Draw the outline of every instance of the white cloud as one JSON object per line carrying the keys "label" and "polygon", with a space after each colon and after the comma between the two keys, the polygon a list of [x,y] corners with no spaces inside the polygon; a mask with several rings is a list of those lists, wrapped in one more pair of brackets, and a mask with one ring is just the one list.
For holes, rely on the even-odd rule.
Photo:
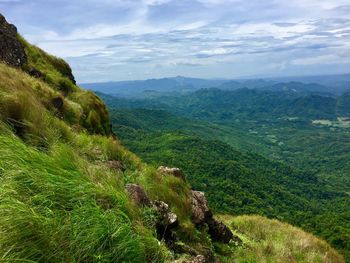
{"label": "white cloud", "polygon": [[229,74],[272,74],[277,71],[292,74],[300,67],[309,67],[316,75],[319,65],[342,64],[348,60],[344,54],[350,54],[350,18],[347,13],[341,11],[343,5],[349,5],[349,0],[311,0],[281,1],[277,0],[265,1],[254,0],[250,1],[236,0],[195,0],[191,1],[165,0],[53,0],[49,1],[43,0],[22,1],[18,0],[0,0],[0,7],[28,40],[56,55],[68,58],[77,74],[78,80],[83,81],[88,77],[91,81],[95,77],[100,80],[123,79],[134,71],[133,77],[151,77],[150,74],[192,74],[204,77],[230,77]]}

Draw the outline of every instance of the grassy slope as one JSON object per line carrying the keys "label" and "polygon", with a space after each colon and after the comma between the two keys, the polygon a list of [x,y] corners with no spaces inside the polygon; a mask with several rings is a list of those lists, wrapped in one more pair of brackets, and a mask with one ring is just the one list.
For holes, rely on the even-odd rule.
{"label": "grassy slope", "polygon": [[221,218],[234,229],[239,236],[245,241],[245,246],[239,248],[234,251],[235,262],[240,263],[254,262],[265,263],[277,263],[281,262],[288,263],[300,263],[343,262],[343,258],[338,253],[331,249],[329,245],[325,242],[288,224],[280,222],[276,220],[271,220],[258,216],[241,216],[237,217],[223,216]]}
{"label": "grassy slope", "polygon": [[[109,137],[109,117],[105,107],[98,97],[75,86],[66,71],[66,67],[61,68],[63,62],[26,43],[30,66],[38,69],[46,75],[43,81],[30,77],[24,72],[0,64],[0,255],[1,262],[165,262],[171,260],[173,256],[163,243],[156,240],[152,212],[136,207],[129,199],[124,189],[125,184],[131,182],[141,184],[152,198],[167,202],[180,219],[179,235],[184,242],[199,250],[214,247],[206,233],[195,230],[190,220],[189,186],[177,178],[159,176],[154,169],[142,163],[138,158],[123,147],[115,138]],[[109,169],[107,161],[120,161],[126,169],[124,172]],[[52,98],[61,97],[64,103],[63,108],[57,109],[52,104]],[[227,246],[220,246],[220,250],[226,251],[231,249]],[[231,258],[232,251],[226,257]],[[320,254],[328,252],[324,249]]]}

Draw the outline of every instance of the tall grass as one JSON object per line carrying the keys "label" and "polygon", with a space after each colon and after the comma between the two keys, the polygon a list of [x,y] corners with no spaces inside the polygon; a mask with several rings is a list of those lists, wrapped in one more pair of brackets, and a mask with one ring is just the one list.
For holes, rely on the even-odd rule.
{"label": "tall grass", "polygon": [[[338,252],[333,249],[324,241],[319,239],[314,236],[288,224],[276,220],[272,220],[259,216],[244,216],[232,217],[224,216],[220,218],[229,224],[243,240],[245,245],[234,249],[231,256],[239,263],[253,262],[270,263],[277,263],[281,262],[290,263],[345,263],[344,259]],[[232,262],[228,260],[227,262]]]}
{"label": "tall grass", "polygon": [[52,147],[48,154],[27,146],[7,130],[2,123],[2,130],[0,134],[0,195],[0,261],[16,262],[142,262],[151,257],[154,261],[163,262],[169,257],[169,253],[156,239],[152,231],[147,231],[143,225],[137,209],[127,197],[123,184],[117,174],[110,171],[102,172],[102,167],[91,163],[83,159],[67,144],[58,144]]}

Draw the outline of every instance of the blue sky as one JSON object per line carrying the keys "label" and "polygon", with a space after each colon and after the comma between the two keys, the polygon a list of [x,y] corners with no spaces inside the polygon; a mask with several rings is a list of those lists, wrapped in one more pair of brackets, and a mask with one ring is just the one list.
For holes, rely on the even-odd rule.
{"label": "blue sky", "polygon": [[201,0],[46,0],[0,0],[0,11],[7,19],[18,27],[19,32],[31,42],[56,55],[64,58],[70,63],[79,82],[90,82],[118,80],[156,78],[179,75],[206,78],[230,78],[262,76],[312,75],[350,72],[350,0]]}

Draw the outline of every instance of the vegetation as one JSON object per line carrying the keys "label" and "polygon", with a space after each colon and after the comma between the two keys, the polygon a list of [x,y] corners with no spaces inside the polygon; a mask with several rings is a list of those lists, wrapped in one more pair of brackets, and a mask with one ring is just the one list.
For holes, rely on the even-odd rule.
{"label": "vegetation", "polygon": [[235,262],[241,263],[246,262],[282,262],[291,263],[298,262],[303,263],[316,262],[344,262],[343,258],[325,242],[320,240],[309,234],[304,232],[297,228],[285,223],[282,223],[276,220],[271,220],[258,216],[244,216],[234,217],[224,216],[223,219],[230,224],[233,229],[236,229],[236,233],[245,241],[245,246],[234,250],[234,254]]}
{"label": "vegetation", "polygon": [[[207,229],[195,227],[191,219],[190,185],[177,177],[161,176],[154,167],[144,163],[135,155],[129,151],[111,134],[109,116],[105,104],[93,93],[82,90],[76,85],[69,66],[62,60],[51,56],[21,39],[25,46],[28,57],[28,64],[22,69],[14,69],[0,63],[0,262],[170,262],[175,259],[188,256],[178,255],[167,246],[163,239],[158,240],[155,226],[157,217],[153,208],[136,206],[125,190],[125,184],[136,183],[143,187],[150,198],[165,201],[179,219],[179,225],[174,229],[181,243],[201,253],[208,251],[223,259],[242,258],[240,252],[241,248],[232,243],[228,245],[213,243],[208,234]],[[274,177],[281,185],[307,182],[315,177],[300,178],[303,174],[295,172],[296,178],[287,178],[285,171],[294,173],[290,168],[281,164],[269,162],[261,156],[240,154],[225,144],[217,141],[212,156],[206,156],[206,161],[211,162],[213,158],[221,158],[220,152],[229,154],[230,159],[237,154],[236,163],[222,158],[223,163],[227,161],[228,169],[237,169],[249,177],[258,176],[257,182],[267,183],[263,179],[266,172],[260,175],[254,173],[264,165],[276,166],[276,171],[283,173],[283,178]],[[210,146],[205,141],[179,134],[189,148],[198,155]],[[315,241],[317,255],[331,251],[326,259],[332,262],[342,262],[339,255],[322,242]],[[201,163],[187,155],[185,164],[197,171]],[[338,193],[328,192],[324,199],[333,198]],[[311,188],[309,192],[310,198],[320,193]],[[218,162],[217,173],[226,164]],[[288,191],[276,191],[275,199],[279,193],[289,195]],[[117,163],[120,167],[111,167],[110,162]],[[294,187],[290,193],[295,194],[299,193]],[[37,69],[35,77],[28,75]],[[210,188],[199,183],[198,187]],[[164,137],[164,146],[169,143]],[[168,154],[166,158],[172,158],[173,154]],[[302,257],[311,257],[307,253]],[[202,149],[196,144],[203,144]]]}
{"label": "vegetation", "polygon": [[70,104],[77,106],[74,110],[70,110],[67,117],[74,121],[78,120],[79,124],[93,133],[104,134],[110,134],[110,124],[108,111],[104,103],[95,95],[91,92],[83,90],[77,87],[70,66],[63,60],[48,54],[39,48],[30,44],[19,35],[19,38],[23,44],[28,58],[27,65],[23,66],[25,71],[30,72],[33,70],[38,71],[39,77],[54,90],[59,93],[63,97],[70,101]]}
{"label": "vegetation", "polygon": [[[211,91],[201,91],[182,97],[162,97],[159,104],[155,99],[146,100],[122,99],[103,96],[109,104],[114,131],[125,144],[147,162],[180,167],[186,171],[189,180],[194,188],[206,191],[210,203],[217,212],[239,214],[258,214],[280,219],[299,226],[324,238],[349,257],[350,246],[349,227],[350,218],[349,209],[350,205],[348,195],[350,184],[348,173],[350,162],[348,156],[350,143],[349,130],[345,127],[316,125],[312,123],[314,117],[328,117],[332,120],[337,119],[336,111],[329,115],[328,110],[318,105],[323,98],[287,92],[286,96],[270,91],[258,91],[242,90],[233,92],[215,90]],[[282,110],[289,107],[287,102],[283,107],[283,98],[289,96],[298,101],[307,101],[307,104],[295,102],[293,112],[301,112],[296,116]],[[264,104],[257,101],[259,96],[263,96],[269,114],[260,111]],[[245,101],[237,109],[224,101]],[[280,111],[270,105],[272,100],[281,100]],[[231,112],[236,116],[220,119],[221,114]],[[327,96],[325,100],[334,99]]]}

